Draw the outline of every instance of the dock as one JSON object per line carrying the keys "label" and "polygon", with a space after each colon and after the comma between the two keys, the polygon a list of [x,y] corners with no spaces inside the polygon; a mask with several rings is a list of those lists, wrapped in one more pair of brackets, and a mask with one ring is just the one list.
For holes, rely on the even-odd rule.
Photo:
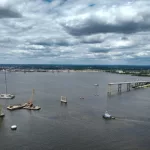
{"label": "dock", "polygon": [[131,81],[129,82],[120,82],[108,83],[108,95],[111,95],[112,93],[112,86],[117,86],[117,93],[122,93],[122,86],[126,86],[126,91],[128,92],[132,90],[130,89],[136,89],[145,87],[149,87],[150,85],[150,81]]}

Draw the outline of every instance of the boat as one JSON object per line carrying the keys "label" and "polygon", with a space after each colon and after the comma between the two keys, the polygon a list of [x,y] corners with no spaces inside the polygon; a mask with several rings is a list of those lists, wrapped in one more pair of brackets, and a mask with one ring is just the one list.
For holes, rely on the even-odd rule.
{"label": "boat", "polygon": [[15,96],[11,94],[0,94],[0,99],[11,99],[15,98]]}
{"label": "boat", "polygon": [[6,108],[9,110],[15,110],[20,109],[26,106],[25,104],[21,105],[22,104],[19,104],[15,105],[11,105]]}
{"label": "boat", "polygon": [[6,73],[6,69],[5,72],[5,94],[0,94],[0,99],[11,99],[15,98],[15,95],[12,94],[8,94],[7,91],[7,82]]}
{"label": "boat", "polygon": [[84,97],[80,97],[80,99],[84,99]]}
{"label": "boat", "polygon": [[103,113],[102,117],[107,120],[115,119],[115,117],[109,114],[107,110],[108,110],[108,105],[107,107],[108,103],[107,105],[108,101],[107,103],[108,99],[108,96],[107,98],[106,103],[106,110],[104,114]]}
{"label": "boat", "polygon": [[42,108],[39,106],[34,106],[33,104],[33,100],[35,91],[36,90],[32,89],[32,96],[30,101],[27,102],[29,103],[25,103],[23,107],[23,109],[34,110],[40,110]]}
{"label": "boat", "polygon": [[104,119],[109,119],[107,120],[114,119],[116,118],[112,116],[106,111],[104,115],[103,116]]}
{"label": "boat", "polygon": [[61,101],[60,99],[61,103],[67,103],[67,98],[65,96],[61,96]]}
{"label": "boat", "polygon": [[24,107],[23,108],[23,109],[34,110],[40,110],[42,108],[38,106],[26,106]]}
{"label": "boat", "polygon": [[2,112],[2,106],[0,104],[0,118],[2,118],[6,115]]}
{"label": "boat", "polygon": [[11,128],[12,130],[16,130],[17,128],[17,126],[16,125],[12,125]]}

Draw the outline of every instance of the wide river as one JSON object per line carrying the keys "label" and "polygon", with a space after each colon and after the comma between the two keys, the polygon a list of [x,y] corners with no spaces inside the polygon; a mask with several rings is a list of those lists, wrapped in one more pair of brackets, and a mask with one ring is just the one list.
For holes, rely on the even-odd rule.
{"label": "wide river", "polygon": [[[47,73],[7,73],[8,92],[16,95],[15,99],[11,100],[0,100],[0,104],[2,105],[5,116],[3,120],[0,120],[0,150],[138,150],[150,150],[150,88],[134,90],[130,92],[125,92],[119,95],[114,95],[108,98],[107,97],[107,86],[109,82],[131,81],[140,80],[150,80],[150,78],[139,77],[135,77],[127,75],[120,75],[101,72],[87,72],[57,73]],[[41,106],[41,110],[39,111],[20,110],[12,111],[7,110],[6,107],[11,104],[18,104],[26,102],[31,98],[31,93],[33,88],[35,89],[34,104]],[[102,115],[106,109],[113,115],[119,119],[106,121],[102,117]],[[4,73],[0,71],[0,92],[5,93]],[[68,105],[60,105],[60,96],[66,96],[68,100]],[[13,132],[10,128],[14,123],[18,126],[17,130]],[[99,87],[95,87],[94,84],[99,84]],[[80,96],[85,98],[80,100]],[[95,94],[99,94],[99,96],[95,96]]]}

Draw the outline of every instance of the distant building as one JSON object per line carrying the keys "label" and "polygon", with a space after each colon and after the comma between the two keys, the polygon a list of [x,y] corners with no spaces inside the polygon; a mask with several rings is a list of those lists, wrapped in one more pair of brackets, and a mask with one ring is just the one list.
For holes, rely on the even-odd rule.
{"label": "distant building", "polygon": [[125,73],[121,70],[116,70],[116,73],[123,74],[121,73]]}

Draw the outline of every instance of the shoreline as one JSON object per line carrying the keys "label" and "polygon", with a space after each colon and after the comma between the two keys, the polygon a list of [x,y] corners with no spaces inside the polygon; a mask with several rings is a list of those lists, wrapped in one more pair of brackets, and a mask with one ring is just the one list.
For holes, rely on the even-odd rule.
{"label": "shoreline", "polygon": [[[69,73],[72,72],[105,72],[102,70],[97,70],[89,69],[81,70],[77,70],[69,69],[71,70],[67,69],[69,70],[64,69],[60,70],[51,70],[53,69],[49,70],[48,69],[46,70],[38,69],[40,70],[36,69],[6,69],[7,72],[21,72],[25,73],[40,72],[44,72],[42,73],[46,72],[50,72],[54,73],[65,72]],[[4,70],[0,70],[0,72],[4,72],[6,70],[2,69]]]}
{"label": "shoreline", "polygon": [[146,77],[150,77],[150,73],[148,72],[143,72],[146,70],[142,70],[142,72],[140,71],[126,71],[118,70],[120,71],[116,70],[112,70],[96,69],[20,69],[22,68],[18,69],[6,68],[4,70],[4,68],[0,70],[0,72],[4,72],[6,69],[6,72],[10,73],[13,72],[17,72],[15,73],[19,72],[28,73],[38,72],[42,72],[45,73],[43,72],[59,73],[64,72],[68,73],[79,72],[104,72],[113,74],[128,75],[133,76]]}

